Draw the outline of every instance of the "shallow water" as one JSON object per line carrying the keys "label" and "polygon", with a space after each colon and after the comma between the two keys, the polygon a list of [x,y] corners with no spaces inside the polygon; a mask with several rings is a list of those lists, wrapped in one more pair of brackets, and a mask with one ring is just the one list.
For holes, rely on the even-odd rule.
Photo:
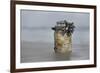
{"label": "shallow water", "polygon": [[75,45],[73,45],[72,52],[72,53],[68,55],[69,54],[61,55],[55,53],[53,48],[53,44],[49,43],[45,43],[41,42],[43,43],[39,42],[28,42],[24,41],[20,43],[22,44],[21,48],[21,62],[25,62],[23,63],[28,62],[38,62],[53,61],[61,61],[76,60],[85,60],[89,59],[89,50],[88,45],[80,45],[82,44],[78,45],[79,44]]}
{"label": "shallow water", "polygon": [[54,52],[54,32],[50,29],[35,29],[37,30],[30,29],[26,28],[28,29],[23,29],[23,31],[21,33],[21,62],[25,63],[26,62],[39,62],[54,61],[62,61],[77,60],[85,60],[89,59],[89,29],[80,29],[82,28],[78,29],[76,27],[76,29],[72,36],[72,52],[69,56],[68,54],[63,55],[59,55]]}

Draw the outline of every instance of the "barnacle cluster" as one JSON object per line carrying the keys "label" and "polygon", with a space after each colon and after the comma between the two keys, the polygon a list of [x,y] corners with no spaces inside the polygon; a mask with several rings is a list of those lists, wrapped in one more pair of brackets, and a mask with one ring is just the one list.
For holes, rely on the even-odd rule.
{"label": "barnacle cluster", "polygon": [[56,53],[67,54],[71,52],[72,50],[72,36],[71,36],[74,31],[75,26],[73,25],[73,21],[72,23],[68,22],[65,20],[61,21],[58,21],[56,25],[53,27],[51,28],[55,31],[54,34],[54,42],[55,42],[54,46],[55,44],[54,49]]}
{"label": "barnacle cluster", "polygon": [[65,20],[61,21],[58,21],[57,24],[58,25],[54,25],[56,26],[52,28],[53,30],[58,31],[60,30],[64,32],[62,33],[64,36],[65,32],[69,37],[74,31],[74,27],[75,28],[73,21],[72,23],[68,22]]}

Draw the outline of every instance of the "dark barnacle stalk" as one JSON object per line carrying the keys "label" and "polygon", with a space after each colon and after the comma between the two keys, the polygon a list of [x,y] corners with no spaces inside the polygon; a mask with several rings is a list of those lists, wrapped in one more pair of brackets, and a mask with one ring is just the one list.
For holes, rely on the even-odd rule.
{"label": "dark barnacle stalk", "polygon": [[73,25],[73,21],[72,23],[67,23],[66,26],[67,24],[66,29],[67,27],[66,32],[66,33],[69,37],[74,31],[75,26]]}

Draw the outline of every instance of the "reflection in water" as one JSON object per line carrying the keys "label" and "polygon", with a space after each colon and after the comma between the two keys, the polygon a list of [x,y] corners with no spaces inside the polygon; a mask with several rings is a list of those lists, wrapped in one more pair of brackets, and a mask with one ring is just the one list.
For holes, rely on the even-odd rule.
{"label": "reflection in water", "polygon": [[70,60],[71,54],[63,54],[53,53],[53,57],[55,58],[52,58],[56,61],[62,60],[62,61],[66,60]]}
{"label": "reflection in water", "polygon": [[55,53],[53,45],[55,44],[45,43],[41,42],[43,43],[37,42],[38,43],[34,42],[28,42],[24,41],[22,42],[21,43],[21,61],[22,63],[35,62],[41,62],[56,61],[62,61],[77,60],[85,60],[89,59],[89,47],[88,46],[90,45],[77,44],[79,45],[74,44],[72,48],[72,52],[69,54],[61,54]]}

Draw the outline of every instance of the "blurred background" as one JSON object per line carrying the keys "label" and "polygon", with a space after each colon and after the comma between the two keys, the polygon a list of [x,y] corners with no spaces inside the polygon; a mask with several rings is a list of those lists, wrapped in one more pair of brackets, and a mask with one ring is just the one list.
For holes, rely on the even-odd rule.
{"label": "blurred background", "polygon": [[[27,10],[21,10],[21,33],[20,31],[21,37],[21,62],[37,62],[54,61],[58,61],[80,60],[85,60],[89,59],[89,23],[90,19],[89,18],[90,14],[89,13],[69,12],[64,12],[56,11],[58,12],[50,11],[43,11]],[[73,22],[76,28],[75,29],[74,33],[72,35],[72,54],[69,56],[66,55],[62,57],[63,56],[56,55],[54,51],[54,32],[51,28],[55,26],[57,21],[61,21],[62,20],[67,20],[69,22]]]}

